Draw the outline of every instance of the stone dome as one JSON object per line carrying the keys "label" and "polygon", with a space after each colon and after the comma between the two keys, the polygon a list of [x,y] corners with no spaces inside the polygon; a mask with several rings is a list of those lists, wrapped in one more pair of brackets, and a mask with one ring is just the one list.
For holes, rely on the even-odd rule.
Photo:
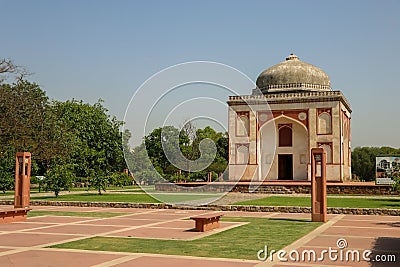
{"label": "stone dome", "polygon": [[301,61],[295,54],[290,54],[284,61],[263,71],[258,77],[256,83],[257,87],[264,93],[286,92],[293,91],[326,91],[331,90],[329,76],[321,69],[308,63]]}

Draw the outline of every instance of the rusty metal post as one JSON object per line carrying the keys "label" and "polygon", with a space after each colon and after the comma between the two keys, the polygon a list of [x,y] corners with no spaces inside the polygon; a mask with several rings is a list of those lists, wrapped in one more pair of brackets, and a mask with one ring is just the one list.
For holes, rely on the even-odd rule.
{"label": "rusty metal post", "polygon": [[15,208],[25,208],[29,207],[30,203],[30,187],[31,165],[31,152],[17,152],[16,155],[15,179],[14,207]]}
{"label": "rusty metal post", "polygon": [[311,151],[311,185],[312,189],[311,191],[312,213],[312,222],[327,222],[327,200],[326,177],[326,153],[323,148],[313,148]]}

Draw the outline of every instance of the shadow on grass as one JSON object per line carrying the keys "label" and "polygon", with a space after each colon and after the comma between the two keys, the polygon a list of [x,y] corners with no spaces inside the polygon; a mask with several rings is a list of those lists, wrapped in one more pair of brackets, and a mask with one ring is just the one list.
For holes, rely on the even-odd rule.
{"label": "shadow on grass", "polygon": [[389,198],[391,199],[371,199],[372,202],[376,202],[378,203],[383,201],[385,202],[384,205],[385,207],[382,208],[388,207],[388,208],[392,207],[395,208],[400,208],[400,197],[399,199],[395,199]]}

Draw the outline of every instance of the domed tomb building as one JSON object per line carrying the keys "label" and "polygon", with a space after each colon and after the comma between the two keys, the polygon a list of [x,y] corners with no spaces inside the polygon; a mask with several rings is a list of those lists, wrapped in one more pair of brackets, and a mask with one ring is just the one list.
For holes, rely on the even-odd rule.
{"label": "domed tomb building", "polygon": [[335,91],[331,89],[329,76],[319,68],[302,61],[292,53],[286,60],[262,72],[258,77],[256,82],[257,88],[253,90],[252,95],[236,96],[230,96],[228,101],[229,111],[229,179],[233,181],[250,181],[289,180],[304,181],[311,180],[311,157],[310,152],[312,148],[323,147],[327,154],[327,168],[326,173],[328,181],[342,182],[351,180],[351,153],[350,130],[351,108],[341,91]]}

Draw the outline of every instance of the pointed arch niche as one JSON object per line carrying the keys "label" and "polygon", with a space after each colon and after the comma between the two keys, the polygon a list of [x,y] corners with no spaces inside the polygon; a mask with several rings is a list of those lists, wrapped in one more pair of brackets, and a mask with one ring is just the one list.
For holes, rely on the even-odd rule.
{"label": "pointed arch niche", "polygon": [[326,153],[326,162],[327,164],[331,164],[333,163],[332,158],[333,158],[332,143],[330,142],[326,142],[328,143],[318,143],[318,147],[324,149]]}
{"label": "pointed arch niche", "polygon": [[249,160],[249,144],[236,144],[236,164],[248,164]]}
{"label": "pointed arch niche", "polygon": [[317,134],[321,135],[332,134],[332,117],[331,113],[332,113],[331,109],[318,109],[317,132]]}
{"label": "pointed arch niche", "polygon": [[236,121],[236,136],[249,136],[249,129],[250,127],[249,112],[247,111],[243,112],[237,112]]}

